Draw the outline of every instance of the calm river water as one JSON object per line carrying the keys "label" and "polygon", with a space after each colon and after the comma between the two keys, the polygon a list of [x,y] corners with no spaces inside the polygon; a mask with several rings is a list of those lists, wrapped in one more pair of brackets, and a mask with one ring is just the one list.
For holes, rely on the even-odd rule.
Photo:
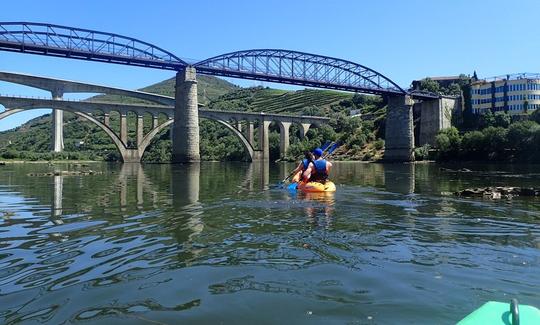
{"label": "calm river water", "polygon": [[[287,165],[204,163],[190,166],[91,164],[88,168],[71,165],[21,164],[0,166],[0,323],[167,324],[452,324],[488,300],[506,301],[515,296],[523,303],[540,306],[540,199],[487,200],[458,198],[445,193],[468,187],[494,185],[540,186],[539,166],[491,166],[491,173],[477,166],[468,166],[474,173],[451,173],[429,164],[397,165],[336,163],[332,178],[338,186],[337,193],[329,196],[293,195],[275,186],[293,166]],[[102,173],[88,176],[33,176],[28,174],[56,170],[91,169]]]}

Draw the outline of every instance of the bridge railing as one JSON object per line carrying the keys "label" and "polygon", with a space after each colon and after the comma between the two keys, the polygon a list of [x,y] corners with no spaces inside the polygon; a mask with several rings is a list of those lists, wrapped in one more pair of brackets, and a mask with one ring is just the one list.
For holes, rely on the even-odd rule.
{"label": "bridge railing", "polygon": [[0,50],[23,52],[72,58],[94,61],[101,61],[176,70],[188,65],[183,61],[171,53],[153,45],[136,39],[116,34],[102,32],[86,29],[75,28],[50,24],[22,22],[0,22]]}

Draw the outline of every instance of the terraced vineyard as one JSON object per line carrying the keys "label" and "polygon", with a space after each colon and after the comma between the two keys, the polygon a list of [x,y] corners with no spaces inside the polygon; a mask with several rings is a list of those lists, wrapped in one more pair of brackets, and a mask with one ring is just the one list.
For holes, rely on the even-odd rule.
{"label": "terraced vineyard", "polygon": [[[308,89],[296,91],[291,91],[257,87],[245,89],[237,90],[220,97],[219,99],[211,104],[211,108],[229,110],[244,110],[271,113],[306,114],[310,114],[310,108],[317,108],[326,111],[333,105],[339,104],[343,100],[351,100],[354,94],[327,90],[316,90]],[[312,114],[316,114],[317,110]]]}

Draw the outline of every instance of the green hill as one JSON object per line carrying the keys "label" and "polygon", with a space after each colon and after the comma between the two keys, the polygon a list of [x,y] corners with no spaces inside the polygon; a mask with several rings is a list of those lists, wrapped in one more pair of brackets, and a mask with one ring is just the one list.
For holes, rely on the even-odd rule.
{"label": "green hill", "polygon": [[[321,141],[341,138],[345,144],[346,152],[352,149],[358,151],[368,142],[376,138],[385,114],[384,104],[378,97],[357,95],[335,91],[306,89],[297,91],[280,90],[260,87],[241,88],[224,80],[207,76],[198,76],[198,90],[199,102],[211,109],[301,114],[331,117],[330,127],[324,127],[310,131],[309,140],[302,141],[294,135],[296,131],[293,125],[291,140],[291,156],[296,156],[304,149],[319,145]],[[60,154],[50,154],[50,137],[51,119],[49,114],[33,119],[14,129],[0,133],[0,156],[5,158],[36,160],[43,159],[69,159],[120,160],[119,153],[110,139],[100,128],[81,118],[66,112],[64,116],[64,137],[65,151]],[[232,133],[216,122],[201,119],[200,127],[201,135],[201,155],[203,160],[241,160],[247,158],[241,143]],[[146,151],[142,160],[160,162],[170,160],[171,145],[169,129],[156,137],[156,138]],[[143,91],[172,96],[174,95],[174,78],[140,89]],[[365,112],[375,112],[379,118],[374,124],[362,122],[356,118],[350,118],[349,114],[351,109],[360,109]],[[270,143],[271,147],[271,159],[277,159],[279,155],[279,133],[277,125],[271,125]],[[112,95],[100,95],[87,99],[93,100],[134,103],[138,103],[143,101],[127,97]],[[136,117],[128,114],[128,144],[134,144]],[[111,114],[111,128],[118,132],[119,128],[119,116]],[[145,132],[151,128],[151,118],[145,118],[144,122]]]}
{"label": "green hill", "polygon": [[[239,87],[225,80],[209,76],[199,75],[197,77],[198,85],[198,100],[200,104],[208,105],[213,100],[232,91],[239,89]],[[141,91],[168,96],[174,97],[175,78],[174,77],[155,84],[139,89]],[[144,103],[145,101],[131,97],[114,95],[99,95],[90,98],[87,100],[93,100],[117,102],[128,103]]]}

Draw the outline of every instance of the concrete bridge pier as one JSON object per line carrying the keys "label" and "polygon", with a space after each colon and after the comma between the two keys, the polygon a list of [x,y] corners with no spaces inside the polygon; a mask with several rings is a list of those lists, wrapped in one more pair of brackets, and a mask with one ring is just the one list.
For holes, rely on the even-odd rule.
{"label": "concrete bridge pier", "polygon": [[[63,110],[53,109],[52,112],[52,152],[62,152],[64,148],[63,135]],[[53,100],[63,100],[63,90],[55,90],[51,92]]]}
{"label": "concrete bridge pier", "polygon": [[303,123],[300,128],[300,139],[302,139],[306,137],[306,135],[310,128],[311,124],[307,124]]}
{"label": "concrete bridge pier", "polygon": [[200,161],[199,143],[199,123],[196,72],[195,68],[191,67],[186,67],[183,71],[179,71],[176,76],[175,104],[174,113],[174,121],[172,129],[172,163],[192,162],[196,162]]}
{"label": "concrete bridge pier", "polygon": [[263,118],[259,120],[259,124],[258,128],[259,132],[259,150],[261,151],[260,158],[259,160],[263,160],[265,161],[269,160],[269,127],[272,121],[268,121]]}
{"label": "concrete bridge pier", "polygon": [[413,110],[412,111],[413,101],[409,95],[397,95],[395,96],[389,96],[388,99],[385,134],[385,149],[384,160],[388,161],[403,162],[414,161],[414,155]]}
{"label": "concrete bridge pier", "polygon": [[138,115],[137,117],[136,136],[136,140],[137,148],[140,148],[141,146],[144,135],[144,130],[143,117],[142,115]]}
{"label": "concrete bridge pier", "polygon": [[286,157],[285,156],[290,144],[289,134],[289,130],[292,123],[290,122],[281,122],[279,123],[280,131],[280,158]]}
{"label": "concrete bridge pier", "polygon": [[121,152],[123,162],[126,163],[140,163],[142,158],[141,153],[140,155],[139,149],[123,149],[123,152]]}
{"label": "concrete bridge pier", "polygon": [[254,140],[254,122],[252,121],[248,121],[246,127],[246,128],[244,133],[246,138],[252,147],[256,146],[255,145]]}
{"label": "concrete bridge pier", "polygon": [[127,136],[128,132],[127,129],[127,115],[125,112],[121,112],[120,115],[120,138],[123,144],[127,147]]}

